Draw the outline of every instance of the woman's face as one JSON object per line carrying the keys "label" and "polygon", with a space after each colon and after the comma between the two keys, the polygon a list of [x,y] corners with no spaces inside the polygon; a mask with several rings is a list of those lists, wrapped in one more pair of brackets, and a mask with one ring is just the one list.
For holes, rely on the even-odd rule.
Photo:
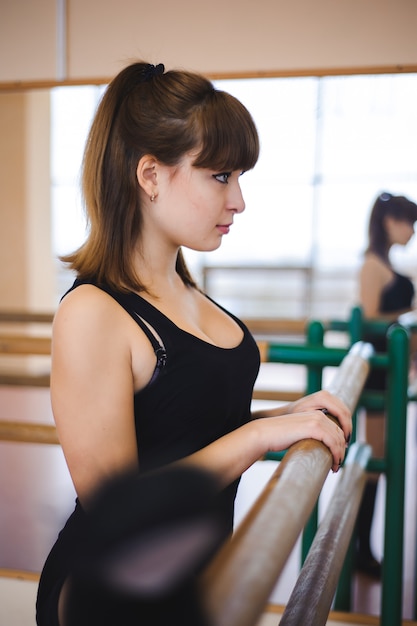
{"label": "woman's face", "polygon": [[385,226],[388,236],[390,244],[392,245],[396,244],[406,246],[414,234],[414,225],[407,220],[392,218],[394,217],[387,216],[385,219]]}
{"label": "woman's face", "polygon": [[148,213],[156,230],[174,246],[184,246],[194,250],[205,251],[214,250],[220,246],[223,236],[228,234],[236,215],[244,210],[245,206],[239,182],[241,171],[223,172],[202,168],[197,168],[192,165],[196,155],[190,153],[182,159],[179,165],[173,167],[157,165],[158,190],[156,199],[152,204]]}

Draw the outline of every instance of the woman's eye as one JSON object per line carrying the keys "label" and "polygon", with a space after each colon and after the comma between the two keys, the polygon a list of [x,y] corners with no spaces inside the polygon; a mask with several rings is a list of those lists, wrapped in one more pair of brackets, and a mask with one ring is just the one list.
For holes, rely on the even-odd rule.
{"label": "woman's eye", "polygon": [[231,172],[223,172],[225,173],[215,174],[213,177],[218,181],[223,184],[227,184],[230,177],[231,176]]}

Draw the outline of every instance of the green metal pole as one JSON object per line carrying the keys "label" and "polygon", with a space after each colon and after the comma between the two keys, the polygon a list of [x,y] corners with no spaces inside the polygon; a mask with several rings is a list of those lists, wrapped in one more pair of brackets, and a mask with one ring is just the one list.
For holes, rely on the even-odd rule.
{"label": "green metal pole", "polygon": [[[341,611],[350,612],[352,603],[352,576],[354,564],[354,554],[355,532],[353,536],[346,554],[344,564],[341,571],[335,596],[335,609]],[[351,344],[362,340],[363,334],[363,316],[361,307],[354,307],[351,312],[351,316],[348,325]],[[352,444],[356,440],[357,410],[352,417],[353,423]]]}
{"label": "green metal pole", "polygon": [[354,307],[351,312],[351,317],[349,321],[349,331],[351,344],[355,343],[362,340],[363,336],[363,318],[362,309],[359,307]]}
{"label": "green metal pole", "polygon": [[[315,536],[318,524],[318,504],[316,504],[304,529],[302,537],[301,552],[301,561],[304,563]],[[309,365],[307,368],[307,394],[314,393],[322,388],[322,381],[323,367],[316,365]],[[307,339],[308,345],[314,347],[323,346],[324,338],[324,329],[323,324],[317,321],[311,321],[307,330]]]}
{"label": "green metal pole", "polygon": [[389,359],[388,374],[387,405],[386,434],[385,454],[387,467],[386,476],[386,501],[384,547],[384,556],[382,581],[381,626],[392,626],[402,622],[403,556],[404,522],[405,454],[406,439],[407,397],[409,359],[409,334],[403,327],[397,326],[388,331],[388,355]]}

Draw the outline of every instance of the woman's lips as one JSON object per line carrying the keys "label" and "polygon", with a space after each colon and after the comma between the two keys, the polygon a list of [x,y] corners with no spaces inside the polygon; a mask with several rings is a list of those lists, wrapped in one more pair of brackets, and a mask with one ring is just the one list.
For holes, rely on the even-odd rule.
{"label": "woman's lips", "polygon": [[223,234],[227,234],[229,233],[231,224],[227,225],[217,225],[217,229]]}

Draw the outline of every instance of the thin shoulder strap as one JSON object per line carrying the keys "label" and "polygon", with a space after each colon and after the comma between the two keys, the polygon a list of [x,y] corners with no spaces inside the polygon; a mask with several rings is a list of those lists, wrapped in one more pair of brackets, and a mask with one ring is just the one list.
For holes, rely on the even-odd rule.
{"label": "thin shoulder strap", "polygon": [[100,287],[105,291],[119,303],[139,326],[143,331],[149,340],[152,346],[157,359],[156,365],[152,377],[148,384],[151,385],[158,377],[164,369],[166,365],[167,357],[165,347],[160,343],[155,335],[151,330],[146,323],[134,309],[132,306],[130,294],[126,293],[115,292],[106,287]]}
{"label": "thin shoulder strap", "polygon": [[155,352],[155,353],[164,348],[141,316],[133,309],[129,293],[123,293],[115,292],[106,287],[100,287],[117,301],[140,327],[143,331],[151,343]]}
{"label": "thin shoulder strap", "polygon": [[138,313],[134,311],[131,301],[129,293],[116,292],[105,285],[98,286],[93,283],[88,283],[77,278],[70,289],[65,293],[63,297],[68,293],[78,286],[84,284],[92,284],[98,287],[107,293],[121,305],[125,310],[140,327],[148,338],[156,354],[161,354],[161,351],[165,352],[164,346],[160,343],[155,335]]}

